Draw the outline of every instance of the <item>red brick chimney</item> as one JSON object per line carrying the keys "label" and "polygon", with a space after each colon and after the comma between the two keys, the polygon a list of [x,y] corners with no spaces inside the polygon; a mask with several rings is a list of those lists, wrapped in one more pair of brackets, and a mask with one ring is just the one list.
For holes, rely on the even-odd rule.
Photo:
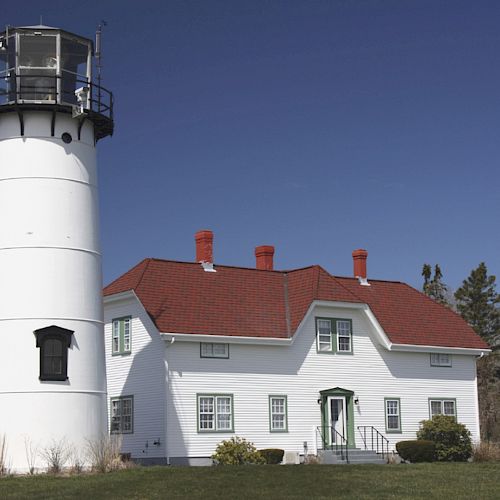
{"label": "red brick chimney", "polygon": [[265,245],[259,246],[255,248],[256,264],[256,268],[262,270],[273,270],[273,256],[275,251],[274,246]]}
{"label": "red brick chimney", "polygon": [[196,261],[198,262],[213,263],[213,235],[212,231],[208,230],[200,230],[195,234],[196,248]]}
{"label": "red brick chimney", "polygon": [[354,277],[366,279],[367,277],[367,269],[366,264],[368,253],[365,249],[358,249],[353,251],[352,255],[353,259]]}

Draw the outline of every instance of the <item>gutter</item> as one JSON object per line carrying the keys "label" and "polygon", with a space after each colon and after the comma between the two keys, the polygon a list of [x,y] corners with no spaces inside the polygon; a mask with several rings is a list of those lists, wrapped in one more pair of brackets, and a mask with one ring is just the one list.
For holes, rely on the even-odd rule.
{"label": "gutter", "polygon": [[171,343],[175,341],[196,342],[216,342],[236,344],[270,345],[285,346],[292,345],[294,337],[288,338],[247,337],[239,336],[215,335],[191,334],[179,333],[160,333],[162,339]]}

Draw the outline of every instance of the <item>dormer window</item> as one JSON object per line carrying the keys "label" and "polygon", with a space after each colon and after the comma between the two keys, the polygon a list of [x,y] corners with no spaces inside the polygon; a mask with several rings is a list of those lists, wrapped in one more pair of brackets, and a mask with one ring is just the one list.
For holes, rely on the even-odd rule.
{"label": "dormer window", "polygon": [[67,372],[68,349],[71,344],[71,338],[74,332],[54,325],[34,331],[36,341],[36,345],[40,350],[40,370],[39,379],[43,381],[64,381],[68,379]]}

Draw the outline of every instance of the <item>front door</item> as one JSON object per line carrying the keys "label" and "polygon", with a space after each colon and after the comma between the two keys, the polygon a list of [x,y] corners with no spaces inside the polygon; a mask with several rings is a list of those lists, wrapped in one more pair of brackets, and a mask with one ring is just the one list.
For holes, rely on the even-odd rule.
{"label": "front door", "polygon": [[[328,424],[331,444],[343,444],[344,440],[347,440],[347,415],[346,398],[343,396],[329,396],[327,400],[328,406]],[[340,436],[344,438],[343,440]]]}

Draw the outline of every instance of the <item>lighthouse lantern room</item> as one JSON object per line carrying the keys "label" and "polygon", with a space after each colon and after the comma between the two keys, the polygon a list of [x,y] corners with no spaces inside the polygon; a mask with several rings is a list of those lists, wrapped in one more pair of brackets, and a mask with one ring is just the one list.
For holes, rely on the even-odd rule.
{"label": "lighthouse lantern room", "polygon": [[83,456],[88,441],[100,439],[107,431],[107,407],[103,329],[101,255],[100,250],[96,155],[96,142],[113,133],[113,95],[92,79],[94,52],[92,41],[62,30],[45,26],[7,28],[0,36],[0,442],[6,441],[5,461],[8,468],[19,472],[46,466],[43,459],[44,451],[55,445],[71,449]]}

